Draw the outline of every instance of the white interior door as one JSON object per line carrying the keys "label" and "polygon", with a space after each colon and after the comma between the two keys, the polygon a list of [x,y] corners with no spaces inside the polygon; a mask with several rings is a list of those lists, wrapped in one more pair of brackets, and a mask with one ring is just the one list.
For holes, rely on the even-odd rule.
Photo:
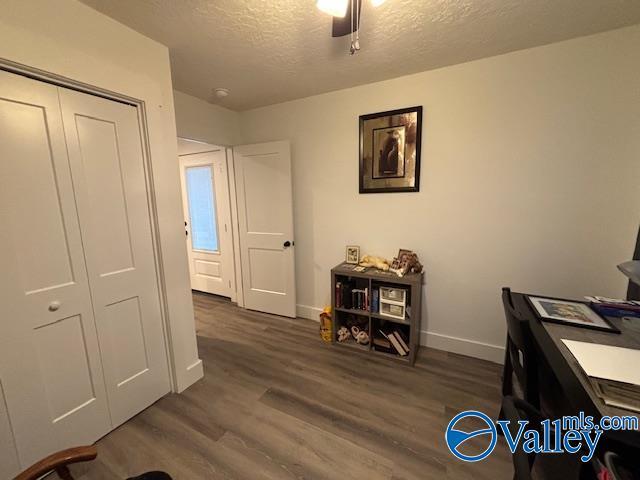
{"label": "white interior door", "polygon": [[22,468],[61,448],[93,442],[110,430],[110,422],[79,226],[65,142],[57,87],[0,71],[0,226],[0,301],[2,308],[0,319],[0,406],[0,448],[0,478],[11,478],[17,466],[15,461],[4,459],[17,453]]}
{"label": "white interior door", "polygon": [[230,218],[230,207],[226,158],[224,149],[213,151],[180,156],[181,177],[188,257],[192,289],[228,297],[232,296],[235,285],[233,256],[233,247]]}
{"label": "white interior door", "polygon": [[143,149],[136,107],[69,90],[60,89],[60,99],[82,235],[106,386],[113,427],[117,426],[151,404],[170,390],[166,349],[164,339],[150,218],[150,209],[144,167]]}
{"label": "white interior door", "polygon": [[291,317],[296,317],[295,270],[293,224],[293,210],[290,147],[288,142],[282,141],[268,143],[233,147],[234,158],[240,246],[244,300],[244,307],[251,309]]}

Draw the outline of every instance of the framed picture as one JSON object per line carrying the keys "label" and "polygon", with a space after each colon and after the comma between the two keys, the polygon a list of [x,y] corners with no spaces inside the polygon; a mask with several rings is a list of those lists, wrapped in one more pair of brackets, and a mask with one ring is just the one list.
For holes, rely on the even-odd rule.
{"label": "framed picture", "polygon": [[345,258],[346,263],[351,264],[358,264],[360,259],[360,247],[358,246],[347,246],[346,249],[346,260]]}
{"label": "framed picture", "polygon": [[408,108],[360,116],[359,125],[360,139],[359,162],[359,193],[419,192],[422,118],[422,106]]}
{"label": "framed picture", "polygon": [[551,322],[591,329],[611,332],[616,333],[621,333],[614,325],[591,308],[588,303],[562,299],[545,297],[531,296],[525,296],[536,314],[541,320]]}

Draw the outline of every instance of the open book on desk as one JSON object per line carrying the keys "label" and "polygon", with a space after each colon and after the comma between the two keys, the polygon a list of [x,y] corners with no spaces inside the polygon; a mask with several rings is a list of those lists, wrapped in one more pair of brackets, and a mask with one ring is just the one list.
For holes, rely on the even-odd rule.
{"label": "open book on desk", "polygon": [[590,380],[598,396],[608,405],[624,409],[640,412],[640,350],[564,339],[562,341],[567,347]]}

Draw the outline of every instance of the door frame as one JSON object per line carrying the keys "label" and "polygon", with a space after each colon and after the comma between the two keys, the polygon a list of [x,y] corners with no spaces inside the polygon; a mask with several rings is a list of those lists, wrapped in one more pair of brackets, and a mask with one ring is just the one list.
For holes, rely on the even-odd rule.
{"label": "door frame", "polygon": [[[229,229],[225,234],[229,236],[228,241],[230,251],[228,254],[230,258],[229,262],[230,300],[238,304],[238,298],[236,253],[239,250],[236,248],[234,223],[235,190],[231,192],[231,184],[234,183],[228,157],[225,147],[219,146],[196,140],[189,139],[184,137],[178,137],[178,139],[199,144],[202,147],[189,153],[178,154],[178,159],[180,170],[180,176],[184,216],[188,211],[186,191],[182,161],[182,157],[189,157],[195,155],[220,152],[225,155],[226,187],[226,196],[228,211],[224,213],[227,221],[228,219]],[[220,229],[218,224],[218,231],[220,235]],[[220,218],[218,218],[218,223],[220,222]],[[218,205],[216,200],[216,206]]]}
{"label": "door frame", "polygon": [[242,266],[240,244],[240,236],[238,214],[238,207],[236,183],[235,160],[232,147],[227,147],[226,150],[229,184],[229,190],[231,210],[231,218],[233,239],[234,251],[234,259],[236,286],[236,304],[243,309],[245,305],[244,296]]}
{"label": "door frame", "polygon": [[162,253],[158,220],[157,203],[155,199],[155,190],[152,172],[151,153],[145,101],[114,92],[42,70],[5,59],[0,57],[0,70],[19,75],[56,86],[103,98],[132,106],[136,108],[140,133],[144,173],[150,222],[156,280],[158,285],[161,322],[170,383],[172,392],[179,392],[170,332],[167,290],[162,267]]}
{"label": "door frame", "polygon": [[[179,136],[177,138],[202,145],[202,150],[196,150],[182,155],[188,155],[198,153],[205,153],[211,151],[218,151],[223,148],[226,154],[227,172],[228,190],[230,210],[230,218],[233,249],[233,267],[234,265],[233,278],[234,276],[231,301],[236,303],[238,307],[244,308],[245,306],[242,267],[240,237],[240,230],[238,208],[238,202],[236,182],[236,168],[234,152],[234,146],[230,145],[225,146],[210,144],[208,142],[186,137]],[[296,314],[298,307],[296,303]],[[183,156],[179,154],[178,157]]]}

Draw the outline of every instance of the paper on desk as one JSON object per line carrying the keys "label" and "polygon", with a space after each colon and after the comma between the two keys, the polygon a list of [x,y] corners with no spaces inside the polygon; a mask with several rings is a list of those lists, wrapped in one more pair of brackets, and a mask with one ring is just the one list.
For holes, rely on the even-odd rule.
{"label": "paper on desk", "polygon": [[588,376],[593,377],[638,385],[640,385],[640,350],[563,339],[562,341],[577,360],[579,364]]}

